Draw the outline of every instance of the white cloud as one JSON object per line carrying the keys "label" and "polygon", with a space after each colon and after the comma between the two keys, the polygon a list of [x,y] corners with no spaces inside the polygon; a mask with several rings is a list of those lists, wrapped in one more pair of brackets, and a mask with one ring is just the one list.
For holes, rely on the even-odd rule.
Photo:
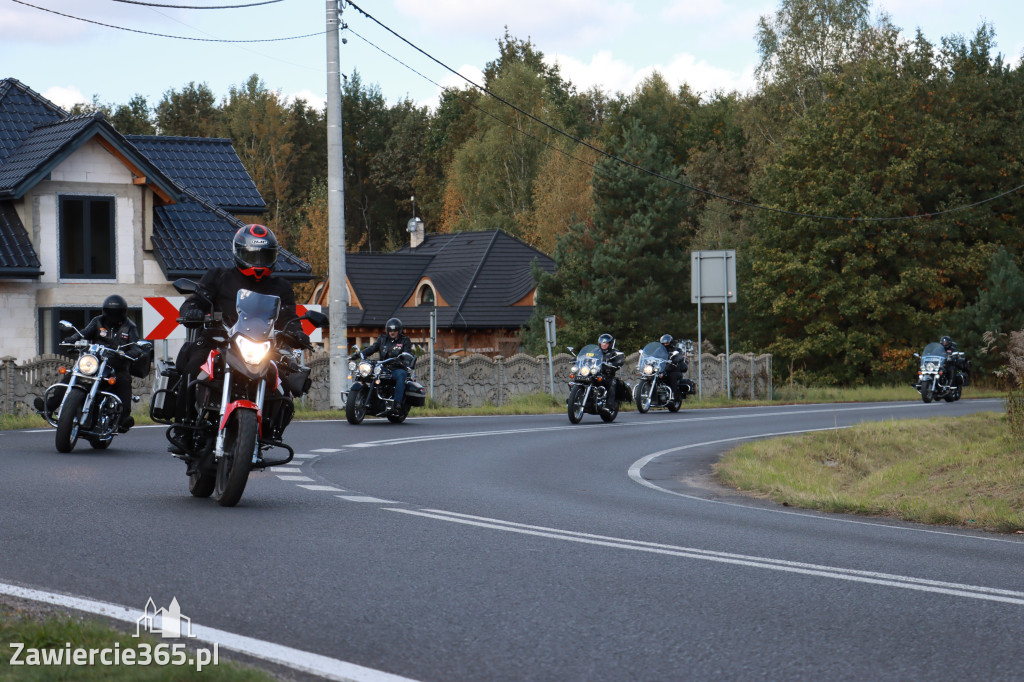
{"label": "white cloud", "polygon": [[91,103],[91,97],[87,97],[77,88],[73,86],[61,87],[63,86],[53,86],[40,93],[46,98],[63,109],[68,110],[76,104],[83,103]]}
{"label": "white cloud", "polygon": [[285,96],[285,100],[289,105],[300,99],[305,100],[307,106],[315,110],[323,111],[326,104],[326,99],[322,93],[316,93],[310,90],[301,90]]}

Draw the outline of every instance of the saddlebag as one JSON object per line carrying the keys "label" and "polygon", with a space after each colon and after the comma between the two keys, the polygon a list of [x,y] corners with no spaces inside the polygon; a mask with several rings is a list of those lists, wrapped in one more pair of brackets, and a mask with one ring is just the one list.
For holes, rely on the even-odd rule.
{"label": "saddlebag", "polygon": [[622,380],[616,377],[615,379],[616,393],[616,400],[620,402],[624,401],[627,402],[632,402],[632,392],[630,386]]}
{"label": "saddlebag", "polygon": [[129,367],[129,372],[131,376],[139,378],[148,378],[149,376],[153,360],[153,355],[152,351],[146,351],[139,357],[132,361]]}
{"label": "saddlebag", "polygon": [[293,396],[298,397],[303,395],[308,392],[311,386],[310,371],[310,367],[303,367],[296,371],[292,371],[284,377],[283,383],[288,392]]}
{"label": "saddlebag", "polygon": [[405,396],[410,407],[421,407],[425,406],[427,392],[424,386],[418,382],[411,380],[407,380]]}
{"label": "saddlebag", "polygon": [[150,413],[154,421],[163,422],[173,419],[176,407],[175,395],[168,388],[169,384],[173,387],[177,382],[179,373],[171,360],[158,360],[156,362],[156,372],[154,376],[153,389],[151,398]]}

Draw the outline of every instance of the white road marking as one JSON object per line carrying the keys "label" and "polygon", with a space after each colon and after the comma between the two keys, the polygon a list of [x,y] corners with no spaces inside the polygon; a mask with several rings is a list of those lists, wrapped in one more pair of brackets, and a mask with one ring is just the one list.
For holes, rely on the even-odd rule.
{"label": "white road marking", "polygon": [[330,448],[324,448],[320,449],[316,449],[310,451],[313,453],[333,453],[340,452],[342,449]]}
{"label": "white road marking", "polygon": [[298,487],[313,491],[324,491],[341,492],[345,492],[345,490],[334,486],[326,485],[299,485]]}
{"label": "white road marking", "polygon": [[310,454],[295,454],[294,457],[296,459],[301,459],[314,458],[318,457],[318,455]]}
{"label": "white road marking", "polygon": [[312,481],[316,479],[302,475],[278,475],[278,478],[284,481]]}
{"label": "white road marking", "polygon": [[926,579],[898,575],[790,561],[625,539],[511,522],[495,519],[433,509],[415,510],[391,508],[385,510],[421,517],[502,531],[572,542],[699,560],[863,583],[1024,606],[1024,592]]}
{"label": "white road marking", "polygon": [[833,515],[821,515],[813,513],[812,510],[796,511],[763,507],[756,507],[746,504],[706,498],[666,489],[643,478],[641,474],[642,468],[655,459],[667,454],[697,448],[754,439],[778,437],[831,430],[850,428],[850,426],[842,426],[748,435],[691,444],[659,451],[646,456],[635,462],[628,468],[628,476],[636,483],[663,493],[705,503],[736,507],[749,511],[790,515],[830,522],[881,527],[897,530],[944,535],[994,542],[1020,544],[1018,541],[995,537],[965,534],[912,526],[904,526],[838,517]]}
{"label": "white road marking", "polygon": [[290,467],[280,466],[275,468],[275,472],[281,474],[294,474],[301,473],[302,469],[299,467]]}
{"label": "white road marking", "polygon": [[365,503],[372,503],[395,504],[398,502],[386,500],[369,496],[357,496],[335,495],[339,498],[350,502]]}
{"label": "white road marking", "polygon": [[[355,682],[412,682],[411,679],[321,655],[205,626],[192,622],[191,631],[199,641],[213,643],[252,657],[326,679]],[[27,600],[42,602],[118,620],[134,625],[143,619],[145,615],[141,609],[79,597],[64,595],[0,583],[0,593]]]}

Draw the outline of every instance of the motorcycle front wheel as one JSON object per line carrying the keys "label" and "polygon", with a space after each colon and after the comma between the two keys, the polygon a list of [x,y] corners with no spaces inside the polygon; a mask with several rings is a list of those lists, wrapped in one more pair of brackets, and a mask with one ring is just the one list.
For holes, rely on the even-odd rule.
{"label": "motorcycle front wheel", "polygon": [[934,396],[932,386],[929,384],[921,387],[921,394],[923,402],[927,404],[928,403],[932,402]]}
{"label": "motorcycle front wheel", "polygon": [[345,411],[347,420],[350,424],[357,425],[362,422],[366,414],[366,390],[361,388],[357,388],[350,391],[347,398]]}
{"label": "motorcycle front wheel", "polygon": [[232,413],[231,419],[225,428],[224,454],[217,464],[215,485],[213,496],[220,506],[234,506],[240,500],[245,488],[257,442],[257,422],[256,413],[249,409],[239,409]]}
{"label": "motorcycle front wheel", "polygon": [[633,398],[639,413],[643,414],[649,411],[651,404],[653,388],[653,382],[641,381],[633,388]]}
{"label": "motorcycle front wheel", "polygon": [[567,407],[568,417],[571,423],[576,424],[580,423],[584,412],[583,397],[585,387],[577,385],[572,387],[567,402]]}
{"label": "motorcycle front wheel", "polygon": [[72,389],[63,404],[57,425],[55,443],[57,450],[62,453],[70,452],[78,441],[80,426],[78,421],[86,398],[85,391]]}

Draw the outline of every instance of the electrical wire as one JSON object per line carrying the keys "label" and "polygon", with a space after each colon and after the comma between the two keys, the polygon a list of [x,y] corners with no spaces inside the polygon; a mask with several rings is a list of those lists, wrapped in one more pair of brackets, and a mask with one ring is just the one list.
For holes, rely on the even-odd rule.
{"label": "electrical wire", "polygon": [[302,35],[267,39],[256,39],[236,40],[200,38],[156,33],[109,24],[76,16],[39,6],[20,0],[11,0],[16,3],[60,16],[92,24],[124,31],[157,37],[194,41],[231,44],[238,43],[265,43],[286,41],[324,35],[326,31]]}
{"label": "electrical wire", "polygon": [[527,112],[456,71],[375,18],[350,0],[342,0],[349,6],[424,56],[485,94],[554,132],[590,149],[607,158],[646,174],[683,188],[739,205],[758,210],[794,217],[841,222],[891,222],[895,221],[929,219],[974,208],[1020,191],[1024,188],[1022,184],[1000,193],[973,203],[939,211],[912,215],[883,217],[831,216],[812,214],[782,209],[751,202],[710,191],[660,174],[621,158],[578,138]]}
{"label": "electrical wire", "polygon": [[259,2],[237,5],[205,6],[179,5],[144,2],[137,0],[111,0],[111,1],[120,3],[171,9],[193,9],[202,10],[225,9],[237,9],[277,3],[283,0],[264,0]]}

